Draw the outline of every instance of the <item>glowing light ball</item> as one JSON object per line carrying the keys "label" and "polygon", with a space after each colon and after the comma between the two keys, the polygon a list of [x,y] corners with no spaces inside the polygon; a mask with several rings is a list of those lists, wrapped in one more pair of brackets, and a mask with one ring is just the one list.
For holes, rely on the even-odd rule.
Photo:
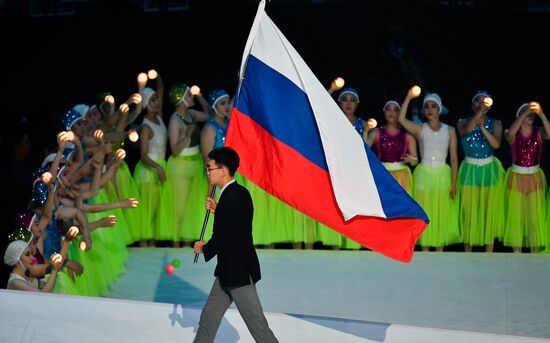
{"label": "glowing light ball", "polygon": [[121,160],[125,159],[126,155],[126,153],[124,149],[120,148],[116,150],[115,155],[117,159]]}
{"label": "glowing light ball", "polygon": [[200,94],[200,89],[197,85],[193,85],[190,89],[191,94],[195,96]]}
{"label": "glowing light ball", "polygon": [[83,251],[86,251],[87,245],[85,241],[81,240],[79,244],[79,248]]}
{"label": "glowing light ball", "polygon": [[179,259],[175,259],[172,261],[172,265],[176,268],[179,268],[181,265],[181,261]]}
{"label": "glowing light ball", "polygon": [[49,184],[52,178],[52,174],[49,172],[44,172],[40,177],[42,181],[46,184]]}
{"label": "glowing light ball", "polygon": [[483,100],[484,105],[487,107],[491,107],[493,103],[493,102],[492,98],[488,97],[485,97]]}
{"label": "glowing light ball", "polygon": [[335,86],[339,88],[342,88],[345,84],[345,80],[343,78],[339,77],[337,77],[334,81]]}
{"label": "glowing light ball", "polygon": [[532,111],[536,112],[540,111],[540,104],[536,102],[531,102],[529,103],[529,107]]}
{"label": "glowing light ball", "polygon": [[129,111],[129,107],[128,104],[124,103],[120,105],[119,110],[120,112],[125,113]]}
{"label": "glowing light ball", "polygon": [[377,122],[376,119],[372,118],[370,118],[369,120],[368,118],[367,125],[369,129],[371,129],[375,128],[377,126]]}
{"label": "glowing light ball", "polygon": [[147,74],[148,78],[152,80],[157,78],[158,76],[158,74],[156,70],[152,69],[150,70],[149,70]]}
{"label": "glowing light ball", "polygon": [[139,138],[139,135],[137,131],[135,130],[130,130],[129,134],[128,132],[128,137],[131,142],[137,142]]}
{"label": "glowing light ball", "polygon": [[93,135],[96,140],[100,140],[103,139],[104,135],[104,132],[100,129],[96,129],[98,130],[95,130]]}
{"label": "glowing light ball", "polygon": [[165,270],[166,274],[170,275],[174,273],[175,267],[174,269],[174,265],[170,264],[168,264],[167,266],[166,264]]}
{"label": "glowing light ball", "polygon": [[132,95],[132,103],[137,104],[141,103],[142,99],[142,96],[138,93],[136,93]]}
{"label": "glowing light ball", "polygon": [[421,88],[418,86],[413,86],[411,89],[412,96],[413,94],[415,97],[420,95],[421,91]]}
{"label": "glowing light ball", "polygon": [[105,95],[104,101],[110,103],[110,104],[114,104],[115,101],[113,96],[111,95],[107,95],[106,97]]}
{"label": "glowing light ball", "polygon": [[141,86],[145,86],[146,83],[148,78],[146,73],[140,73],[137,78],[138,85]]}
{"label": "glowing light ball", "polygon": [[77,236],[79,234],[79,230],[78,227],[74,226],[71,226],[68,230],[68,234],[70,234],[72,236]]}
{"label": "glowing light ball", "polygon": [[67,131],[66,133],[66,137],[68,141],[74,141],[75,137],[74,133],[71,131]]}
{"label": "glowing light ball", "polygon": [[62,257],[59,253],[54,253],[53,255],[52,253],[51,259],[53,263],[61,263],[63,258]]}

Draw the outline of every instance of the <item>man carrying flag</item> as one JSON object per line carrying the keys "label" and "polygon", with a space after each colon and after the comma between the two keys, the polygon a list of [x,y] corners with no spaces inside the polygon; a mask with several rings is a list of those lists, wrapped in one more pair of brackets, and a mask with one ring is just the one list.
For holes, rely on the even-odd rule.
{"label": "man carrying flag", "polygon": [[[202,313],[195,342],[213,342],[222,317],[234,300],[256,342],[277,342],[263,314],[255,286],[260,277],[259,263],[252,242],[252,203],[248,191],[234,182],[234,172],[239,165],[242,174],[268,192],[306,214],[363,245],[405,263],[411,260],[416,241],[428,223],[426,214],[385,169],[342,114],[338,107],[298,54],[270,19],[264,11],[265,2],[261,0],[245,49],[241,65],[239,86],[224,148],[215,149],[209,154],[208,171],[209,182],[221,188],[219,205],[211,198],[207,198],[207,208],[214,213],[218,207],[212,237],[208,243],[201,241],[195,243],[194,249],[197,254],[204,253],[207,260],[217,255],[216,279]],[[358,184],[355,175],[363,176]]]}
{"label": "man carrying flag", "polygon": [[238,154],[232,149],[228,147],[220,147],[209,152],[206,170],[209,182],[220,189],[219,202],[209,197],[206,202],[208,210],[215,214],[212,238],[206,243],[202,241],[195,242],[194,249],[197,254],[203,253],[207,262],[217,255],[217,264],[214,273],[216,277],[205,306],[201,314],[198,331],[194,343],[213,343],[222,318],[231,303],[235,302],[238,310],[256,342],[269,343],[274,343],[278,342],[270,328],[264,315],[255,285],[261,278],[261,274],[259,262],[253,243],[252,235],[253,205],[250,194],[246,188],[238,184],[234,178],[235,173],[240,163]]}
{"label": "man carrying flag", "polygon": [[429,222],[428,217],[422,209],[403,189],[388,172],[346,119],[337,105],[292,46],[267,15],[264,10],[265,3],[261,0],[244,52],[240,72],[240,80],[225,144],[238,151],[241,161],[240,173],[266,191],[316,220],[370,249],[402,262],[408,262],[412,259],[415,243]]}

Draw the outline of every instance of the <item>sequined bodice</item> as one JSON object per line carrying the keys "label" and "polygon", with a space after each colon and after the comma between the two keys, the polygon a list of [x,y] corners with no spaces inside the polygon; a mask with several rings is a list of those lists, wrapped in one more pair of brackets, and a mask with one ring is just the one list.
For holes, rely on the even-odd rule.
{"label": "sequined bodice", "polygon": [[378,132],[377,149],[377,154],[379,158],[382,162],[397,162],[402,161],[407,151],[407,134],[405,129],[401,128],[399,130],[397,133],[392,135],[384,126],[380,127]]}
{"label": "sequined bodice", "polygon": [[56,219],[55,213],[52,213],[52,216],[48,224],[45,229],[46,234],[43,242],[44,256],[50,256],[55,252],[61,251],[61,227],[62,223]]}
{"label": "sequined bodice", "polygon": [[214,146],[214,148],[223,147],[225,142],[227,131],[227,129],[229,124],[229,120],[226,116],[224,119],[225,123],[225,127],[222,127],[214,118],[210,118],[207,122],[207,124],[212,126],[215,129],[216,135]]}
{"label": "sequined bodice", "polygon": [[[473,130],[473,131],[465,135],[461,136],[461,142],[465,155],[465,156],[478,159],[485,158],[493,155],[493,149],[484,135],[480,128],[477,125]],[[491,133],[495,132],[494,131],[494,119],[489,117],[483,126]],[[465,120],[469,120],[472,118],[468,118]]]}
{"label": "sequined bodice", "polygon": [[153,160],[160,159],[164,159],[165,157],[167,141],[168,138],[167,133],[167,129],[161,117],[157,115],[157,119],[160,124],[156,124],[144,117],[143,124],[150,127],[154,134],[153,138],[149,140],[148,150],[148,154]]}
{"label": "sequined bodice", "polygon": [[356,117],[356,119],[353,125],[357,132],[362,136],[364,131],[364,121],[362,118]]}
{"label": "sequined bodice", "polygon": [[445,162],[447,156],[449,144],[449,129],[448,125],[442,123],[438,131],[433,131],[427,123],[422,124],[422,132],[419,144],[420,148],[420,154],[422,161],[439,162]]}
{"label": "sequined bodice", "polygon": [[531,134],[527,136],[523,135],[519,129],[511,146],[512,163],[519,166],[526,167],[531,167],[540,164],[542,148],[542,142],[539,134],[537,128],[533,127]]}

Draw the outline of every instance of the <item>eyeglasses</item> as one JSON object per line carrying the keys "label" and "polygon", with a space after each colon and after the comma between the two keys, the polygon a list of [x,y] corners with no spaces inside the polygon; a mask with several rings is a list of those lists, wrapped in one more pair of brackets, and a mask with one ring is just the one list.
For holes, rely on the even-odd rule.
{"label": "eyeglasses", "polygon": [[209,167],[205,168],[206,169],[206,173],[209,174],[210,174],[210,173],[212,170],[223,169],[223,167],[211,168],[207,168]]}

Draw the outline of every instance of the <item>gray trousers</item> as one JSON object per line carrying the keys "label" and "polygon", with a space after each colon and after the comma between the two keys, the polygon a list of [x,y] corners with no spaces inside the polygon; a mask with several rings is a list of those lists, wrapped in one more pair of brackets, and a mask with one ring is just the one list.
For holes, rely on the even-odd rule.
{"label": "gray trousers", "polygon": [[214,342],[215,337],[223,316],[233,301],[234,301],[239,312],[255,341],[261,343],[265,343],[278,342],[270,328],[264,315],[255,285],[251,282],[249,285],[233,288],[222,287],[219,282],[218,278],[216,278],[204,308],[201,314],[198,331],[194,341],[196,343],[209,343]]}

